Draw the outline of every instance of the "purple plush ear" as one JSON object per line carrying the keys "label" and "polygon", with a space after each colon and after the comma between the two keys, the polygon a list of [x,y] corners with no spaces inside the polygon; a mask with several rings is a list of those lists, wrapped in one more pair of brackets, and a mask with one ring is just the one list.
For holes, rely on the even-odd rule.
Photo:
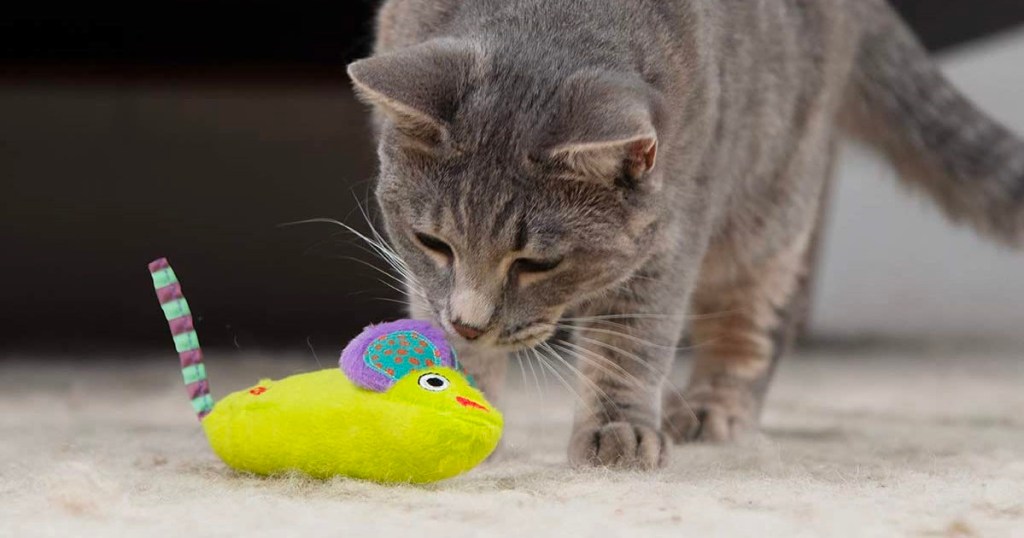
{"label": "purple plush ear", "polygon": [[428,322],[412,320],[400,320],[391,322],[368,326],[345,347],[338,362],[342,370],[356,385],[378,392],[386,391],[399,379],[411,371],[441,366],[459,369],[459,365],[454,351],[447,342],[443,331]]}

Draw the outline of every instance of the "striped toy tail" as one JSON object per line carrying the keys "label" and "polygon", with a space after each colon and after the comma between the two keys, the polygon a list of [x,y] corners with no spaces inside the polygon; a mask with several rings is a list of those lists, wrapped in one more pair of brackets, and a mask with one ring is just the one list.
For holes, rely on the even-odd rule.
{"label": "striped toy tail", "polygon": [[197,417],[201,420],[212,411],[214,403],[210,393],[202,353],[188,303],[182,293],[181,287],[174,272],[165,257],[149,263],[149,269],[157,296],[169,325],[180,360],[184,382]]}

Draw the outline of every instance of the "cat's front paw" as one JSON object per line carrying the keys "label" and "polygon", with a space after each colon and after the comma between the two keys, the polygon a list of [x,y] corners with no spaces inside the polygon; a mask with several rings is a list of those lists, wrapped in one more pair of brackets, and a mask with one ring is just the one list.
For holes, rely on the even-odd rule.
{"label": "cat's front paw", "polygon": [[665,435],[656,428],[619,421],[595,427],[580,427],[572,436],[569,448],[569,462],[575,466],[602,466],[629,469],[640,469],[649,470],[664,466],[667,459],[668,446]]}
{"label": "cat's front paw", "polygon": [[697,441],[720,442],[736,441],[757,427],[758,400],[751,389],[743,384],[725,384],[719,386],[699,385],[688,390],[683,395],[676,392],[666,393],[663,406],[662,430],[677,443]]}

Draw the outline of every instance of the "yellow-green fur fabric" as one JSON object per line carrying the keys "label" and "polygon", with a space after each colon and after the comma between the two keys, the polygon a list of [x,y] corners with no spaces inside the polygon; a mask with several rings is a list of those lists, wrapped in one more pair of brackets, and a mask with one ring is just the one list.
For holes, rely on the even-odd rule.
{"label": "yellow-green fur fabric", "polygon": [[[258,385],[225,397],[202,422],[213,450],[229,465],[237,470],[266,475],[297,471],[319,478],[345,476],[382,482],[431,482],[456,476],[478,465],[494,450],[501,436],[504,418],[461,374],[448,368],[434,368],[405,375],[386,392],[374,392],[357,387],[337,368],[293,376],[277,381],[264,380]],[[428,372],[443,376],[450,384],[443,390],[428,390],[419,379]]]}

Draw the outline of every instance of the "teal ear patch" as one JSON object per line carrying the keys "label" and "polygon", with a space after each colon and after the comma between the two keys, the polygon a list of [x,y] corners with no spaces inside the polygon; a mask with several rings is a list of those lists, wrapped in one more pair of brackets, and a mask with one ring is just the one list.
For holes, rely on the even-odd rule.
{"label": "teal ear patch", "polygon": [[396,381],[412,371],[427,368],[442,366],[444,362],[439,351],[426,337],[415,331],[398,331],[383,335],[377,338],[368,346],[364,357],[364,361],[368,367]]}

